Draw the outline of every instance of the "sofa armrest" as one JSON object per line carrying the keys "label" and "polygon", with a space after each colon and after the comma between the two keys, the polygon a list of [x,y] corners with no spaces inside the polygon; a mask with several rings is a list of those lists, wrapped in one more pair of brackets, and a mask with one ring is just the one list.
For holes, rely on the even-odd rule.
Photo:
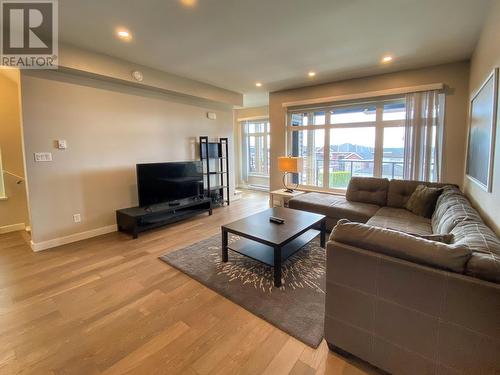
{"label": "sofa armrest", "polygon": [[426,373],[444,373],[446,369],[452,369],[451,373],[493,373],[500,370],[500,319],[500,285],[459,274],[442,270],[330,240],[327,245],[326,296],[325,319],[325,337],[328,343],[351,353],[391,373],[419,374]]}
{"label": "sofa armrest", "polygon": [[428,240],[423,238],[414,236],[401,232],[359,223],[353,223],[346,220],[340,220],[331,233],[330,239],[342,243],[373,251],[390,256],[411,261],[417,263],[456,272],[463,273],[467,262],[471,256],[471,250],[464,244],[456,244],[452,245]]}

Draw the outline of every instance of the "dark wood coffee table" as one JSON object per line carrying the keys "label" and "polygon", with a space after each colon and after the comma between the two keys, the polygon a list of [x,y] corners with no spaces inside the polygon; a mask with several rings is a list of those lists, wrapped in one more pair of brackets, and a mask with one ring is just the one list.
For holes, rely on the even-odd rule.
{"label": "dark wood coffee table", "polygon": [[[228,262],[228,249],[274,267],[274,285],[277,287],[281,286],[281,266],[283,262],[319,234],[321,247],[325,248],[326,222],[326,216],[287,208],[271,208],[264,211],[222,226],[222,262]],[[276,216],[285,219],[285,224],[276,224],[269,221],[270,216]],[[228,232],[243,237],[228,245]],[[319,231],[313,228],[320,227]]]}

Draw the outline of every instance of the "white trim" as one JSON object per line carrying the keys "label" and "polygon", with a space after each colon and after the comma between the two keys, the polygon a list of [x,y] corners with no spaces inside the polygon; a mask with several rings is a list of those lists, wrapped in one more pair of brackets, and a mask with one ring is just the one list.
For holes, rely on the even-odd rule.
{"label": "white trim", "polygon": [[8,225],[0,227],[0,234],[10,233],[11,232],[24,230],[25,228],[25,224],[23,223],[18,223],[16,224]]}
{"label": "white trim", "polygon": [[1,196],[0,199],[0,201],[5,201],[9,199],[7,196]]}
{"label": "white trim", "polygon": [[251,184],[247,185],[246,189],[249,190],[259,191],[268,192],[270,191],[270,187],[268,186],[260,185]]}
{"label": "white trim", "polygon": [[237,118],[237,122],[249,121],[258,120],[268,120],[269,118],[269,116],[267,115],[265,116],[253,116],[249,117]]}
{"label": "white trim", "polygon": [[248,173],[248,176],[251,177],[260,178],[269,179],[270,177],[269,175],[256,173]]}
{"label": "white trim", "polygon": [[444,83],[435,83],[433,84],[422,85],[416,86],[406,87],[375,91],[353,94],[342,95],[311,99],[287,102],[282,103],[282,107],[285,108],[299,106],[305,106],[309,105],[330,103],[342,101],[348,101],[352,100],[374,98],[386,96],[398,95],[417,92],[437,90],[444,90]]}
{"label": "white trim", "polygon": [[36,243],[31,240],[31,247],[33,251],[40,251],[63,245],[70,243],[75,242],[105,234],[111,233],[117,231],[117,224],[107,226],[103,227],[94,229],[88,231],[77,233],[62,237],[56,238],[46,241]]}

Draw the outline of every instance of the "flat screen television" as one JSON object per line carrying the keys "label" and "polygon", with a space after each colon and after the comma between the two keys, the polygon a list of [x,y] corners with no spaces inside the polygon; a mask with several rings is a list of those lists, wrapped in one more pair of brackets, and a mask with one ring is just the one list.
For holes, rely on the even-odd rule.
{"label": "flat screen television", "polygon": [[200,161],[190,161],[188,162],[173,162],[157,163],[137,164],[136,168],[138,189],[139,203],[140,206],[148,206],[153,204],[174,201],[185,198],[195,197],[203,194],[203,181],[202,166]]}

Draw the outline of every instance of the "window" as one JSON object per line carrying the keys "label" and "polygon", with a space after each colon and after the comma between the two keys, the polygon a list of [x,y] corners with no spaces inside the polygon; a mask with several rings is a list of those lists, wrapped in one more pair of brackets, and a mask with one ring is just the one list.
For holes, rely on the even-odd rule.
{"label": "window", "polygon": [[242,174],[242,180],[248,185],[253,185],[259,187],[268,187],[269,183],[270,153],[270,125],[268,119],[262,119],[260,120],[251,120],[242,122]]}
{"label": "window", "polygon": [[345,104],[310,110],[288,111],[288,152],[295,156],[304,157],[303,172],[293,178],[304,187],[317,188],[321,190],[339,190],[346,189],[352,176],[381,177],[392,179],[403,179],[405,164],[406,111],[405,96],[388,100],[383,100]]}
{"label": "window", "polygon": [[329,187],[333,189],[343,189],[347,187],[351,176],[374,176],[374,159],[375,137],[375,126],[368,127],[342,128],[334,128],[330,130],[329,181]]}
{"label": "window", "polygon": [[308,130],[304,130],[293,132],[292,151],[292,155],[295,156],[299,155],[303,157],[303,170],[299,177],[300,178],[299,183],[302,185],[310,185],[322,187],[323,186],[324,156],[323,148],[325,136],[325,129],[312,129]]}
{"label": "window", "polygon": [[390,101],[383,104],[383,124],[388,125],[383,128],[382,175],[382,177],[392,179],[403,179],[405,144],[405,134],[406,130],[405,126],[406,112],[405,102],[401,100],[397,101]]}

